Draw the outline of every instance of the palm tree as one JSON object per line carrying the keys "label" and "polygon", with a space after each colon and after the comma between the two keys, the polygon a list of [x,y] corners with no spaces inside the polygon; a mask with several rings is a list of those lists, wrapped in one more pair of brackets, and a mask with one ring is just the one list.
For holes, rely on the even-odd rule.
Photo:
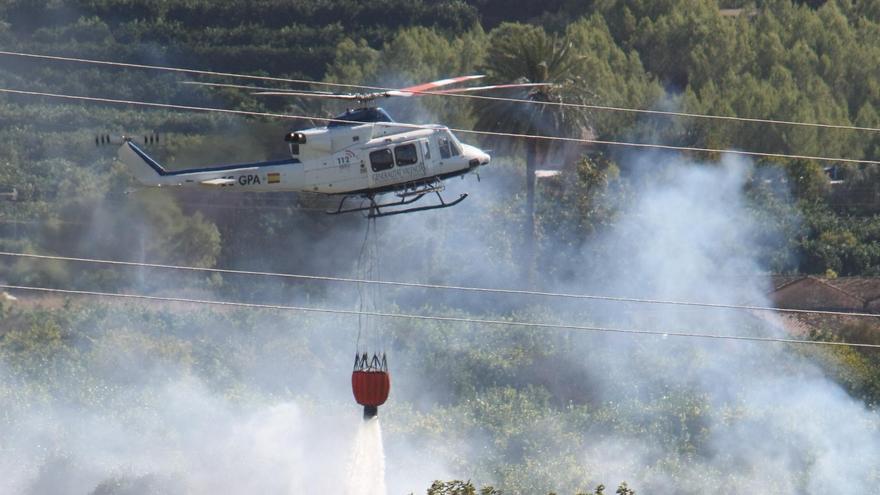
{"label": "palm tree", "polygon": [[[510,97],[542,102],[586,103],[589,93],[577,75],[584,59],[575,53],[569,40],[548,35],[542,28],[518,24],[504,24],[492,32],[484,69],[491,83],[527,82],[553,84],[534,88],[525,95],[512,93]],[[475,100],[476,126],[479,130],[519,134],[580,137],[589,127],[589,116],[584,110],[554,105],[531,104],[494,100]],[[515,154],[525,151],[526,169],[526,217],[524,237],[524,273],[531,277],[534,260],[535,229],[534,219],[535,169],[539,159],[545,159],[555,143],[548,140],[530,139],[489,138],[487,146],[500,151]]]}

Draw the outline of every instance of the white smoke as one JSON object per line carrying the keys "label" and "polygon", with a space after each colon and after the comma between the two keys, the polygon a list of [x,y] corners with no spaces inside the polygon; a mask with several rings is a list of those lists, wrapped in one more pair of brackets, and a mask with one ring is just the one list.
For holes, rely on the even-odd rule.
{"label": "white smoke", "polygon": [[[205,389],[197,380],[181,379],[158,391],[151,404],[129,404],[126,418],[117,411],[100,411],[58,407],[44,408],[44,413],[16,419],[16,430],[4,429],[0,489],[4,493],[52,494],[67,493],[271,493],[286,494],[315,492],[340,493],[346,466],[330,460],[344,458],[354,432],[340,425],[346,421],[331,410],[306,413],[296,403],[286,402],[242,410]],[[133,492],[121,489],[140,480],[140,484],[127,488]]]}
{"label": "white smoke", "polygon": [[[626,480],[646,494],[699,493],[868,493],[876,486],[879,472],[874,461],[880,453],[880,417],[852,398],[791,347],[778,344],[702,341],[697,339],[613,337],[588,350],[587,370],[597,381],[600,404],[624,403],[635,409],[620,411],[629,421],[642,415],[650,425],[672,390],[696,402],[682,412],[677,439],[686,434],[697,451],[680,451],[683,446],[663,444],[661,435],[618,432],[612,425],[588,432],[584,462],[594,480]],[[752,167],[745,160],[725,159],[718,165],[688,163],[658,155],[642,156],[636,168],[655,167],[620,223],[588,252],[606,254],[600,274],[581,274],[606,293],[658,299],[742,304],[749,301],[768,306],[766,277],[755,256],[755,224],[743,192]],[[725,335],[782,336],[780,322],[735,311],[657,307],[625,314],[603,314],[607,320],[640,328]]]}

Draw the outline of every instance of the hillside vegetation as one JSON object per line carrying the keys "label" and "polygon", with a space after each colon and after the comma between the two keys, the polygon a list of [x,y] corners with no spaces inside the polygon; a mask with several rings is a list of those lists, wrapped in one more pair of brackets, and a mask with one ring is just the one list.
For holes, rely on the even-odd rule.
{"label": "hillside vegetation", "polygon": [[[880,87],[876,75],[880,29],[871,3],[827,3],[817,8],[780,1],[748,6],[737,16],[723,16],[714,2],[598,2],[587,8],[533,11],[535,28],[503,23],[493,2],[295,2],[262,1],[218,6],[211,2],[60,2],[43,4],[11,1],[0,6],[0,42],[6,50],[340,82],[397,86],[463,73],[481,72],[502,47],[524,37],[568,43],[575,68],[566,77],[581,94],[563,94],[561,98],[606,106],[665,109],[723,116],[730,115],[877,128]],[[7,219],[63,218],[64,203],[74,199],[58,189],[65,182],[89,182],[76,200],[112,196],[109,152],[99,153],[89,145],[97,133],[134,134],[158,131],[175,138],[163,152],[171,159],[229,157],[229,145],[217,150],[218,134],[235,132],[241,141],[234,146],[242,156],[285,152],[278,133],[307,123],[273,121],[262,127],[213,115],[62,104],[57,101],[3,97],[0,173],[5,186],[18,188],[23,203],[4,206]],[[767,245],[761,260],[769,271],[845,275],[876,274],[879,269],[876,166],[797,160],[776,159],[759,163],[753,183],[756,204],[768,211],[766,228],[784,231],[786,242]],[[600,139],[870,160],[879,158],[880,133],[874,132],[666,117],[592,110],[588,115],[591,131]],[[286,102],[279,99],[257,99],[244,92],[194,89],[176,75],[4,57],[3,86],[62,93],[275,111],[295,109],[301,113],[325,116],[340,108],[323,108],[314,102]],[[591,232],[583,223],[608,223],[605,206],[584,200],[575,203],[548,201],[536,222],[551,244],[553,232]],[[482,110],[464,102],[424,98],[422,102],[390,103],[399,120],[431,119],[455,126],[472,125]],[[577,170],[579,151],[551,160],[571,174],[563,188],[554,187],[548,194],[581,194],[575,185],[589,188]],[[795,211],[779,211],[781,201],[765,193],[767,182],[782,183],[774,191],[789,190],[798,200]],[[593,147],[591,151],[616,160],[624,150],[612,147]],[[228,261],[235,253],[216,244],[202,247]],[[230,232],[225,220],[203,211],[221,234]],[[796,212],[804,221],[792,226],[783,219]],[[825,169],[843,183],[830,185]],[[558,223],[576,220],[577,230]],[[627,183],[627,168],[615,179]],[[495,28],[488,30],[479,23],[484,18]]]}
{"label": "hillside vegetation", "polygon": [[[89,0],[48,2],[0,1],[0,50],[330,82],[396,87],[462,74],[481,73],[498,82],[521,78],[559,83],[546,99],[591,105],[563,115],[529,105],[496,105],[475,99],[429,97],[386,103],[397,120],[630,142],[880,161],[880,8],[875,1],[718,3],[710,0],[546,1],[512,10],[505,1],[325,1]],[[396,288],[377,289],[379,310],[497,321],[493,324],[395,319],[376,320],[395,375],[393,397],[381,412],[392,488],[424,492],[435,478],[475,480],[435,484],[431,493],[477,493],[475,486],[491,485],[507,493],[601,493],[599,483],[643,493],[780,493],[866,492],[880,480],[876,465],[880,358],[874,349],[835,349],[524,328],[497,322],[526,321],[657,331],[782,336],[776,324],[746,313]],[[480,180],[452,181],[451,192],[467,190],[472,196],[453,209],[378,222],[382,278],[438,284],[505,287],[667,299],[766,304],[760,273],[880,276],[880,170],[878,166],[798,158],[736,159],[715,154],[635,151],[611,145],[539,145],[461,135],[460,139],[495,150]],[[361,320],[350,316],[14,294],[0,305],[0,469],[11,492],[46,493],[54,486],[81,486],[84,493],[207,493],[233,478],[272,479],[273,463],[250,465],[251,449],[212,465],[219,444],[199,427],[206,414],[232,429],[256,427],[259,408],[295,402],[299,418],[357,418],[345,377]],[[150,150],[172,167],[283,157],[283,133],[316,123],[0,94],[0,192],[15,190],[16,200],[0,200],[0,251],[361,278],[364,219],[326,216],[327,199],[305,195],[143,191],[113,158],[115,148],[95,146],[95,135],[160,135]],[[350,284],[41,261],[0,256],[0,280],[12,284],[356,310],[363,293]],[[257,98],[248,91],[192,86],[183,81],[242,81],[0,55],[0,88],[325,117],[345,109],[333,103]],[[333,449],[343,432],[318,420],[303,420],[306,439],[289,454],[313,470],[325,465],[310,444]],[[829,129],[607,111],[596,105],[863,127],[870,130]],[[880,343],[870,326],[828,321],[806,338]],[[331,476],[295,475],[285,485],[259,484],[240,492],[332,491]],[[561,174],[538,181],[530,216],[526,166],[559,169]],[[539,62],[555,55],[566,63],[543,69]],[[72,433],[61,426],[69,413],[78,419]],[[187,405],[170,409],[169,393]]]}

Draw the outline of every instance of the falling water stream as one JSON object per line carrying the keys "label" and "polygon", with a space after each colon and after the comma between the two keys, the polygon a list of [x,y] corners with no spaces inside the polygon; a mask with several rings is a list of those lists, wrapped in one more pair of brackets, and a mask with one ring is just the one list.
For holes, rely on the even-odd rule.
{"label": "falling water stream", "polygon": [[356,435],[351,457],[349,461],[348,473],[345,490],[345,495],[386,495],[385,472],[385,457],[380,424],[377,416],[368,420],[361,421]]}

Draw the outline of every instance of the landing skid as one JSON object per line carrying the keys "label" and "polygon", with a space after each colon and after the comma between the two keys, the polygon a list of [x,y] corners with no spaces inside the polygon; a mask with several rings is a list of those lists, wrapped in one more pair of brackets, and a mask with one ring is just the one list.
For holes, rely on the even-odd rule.
{"label": "landing skid", "polygon": [[[446,202],[436,187],[424,190],[399,194],[400,200],[398,201],[380,204],[375,201],[375,194],[361,196],[369,201],[369,205],[352,208],[345,208],[345,201],[354,196],[346,196],[341,200],[338,209],[326,212],[333,215],[347,213],[369,211],[367,218],[375,218],[415,212],[446,208],[457,205],[467,197],[467,193],[463,193],[455,200],[450,202]],[[394,209],[414,203],[422,198],[431,192],[436,194],[440,203],[432,205],[418,207],[399,209]],[[382,211],[390,208],[390,211]]]}

